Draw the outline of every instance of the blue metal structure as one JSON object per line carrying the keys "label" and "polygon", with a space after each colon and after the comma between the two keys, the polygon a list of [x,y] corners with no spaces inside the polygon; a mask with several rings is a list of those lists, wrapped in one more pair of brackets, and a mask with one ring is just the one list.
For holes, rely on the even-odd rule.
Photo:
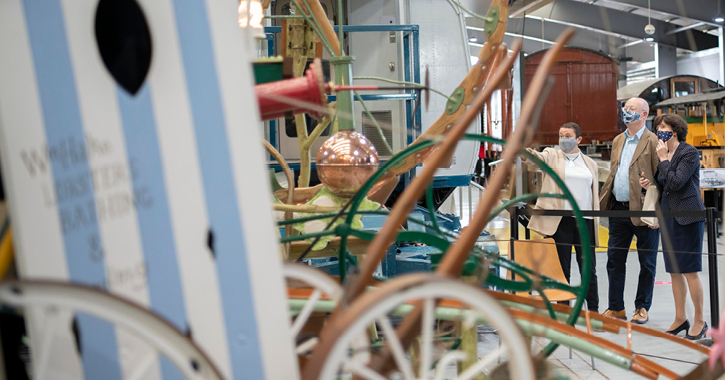
{"label": "blue metal structure", "polygon": [[[403,47],[404,81],[420,83],[419,25],[385,25],[345,25],[343,31],[353,33],[376,32],[403,32]],[[405,90],[405,93],[377,94],[360,95],[363,101],[404,101],[406,105],[406,126],[407,144],[410,145],[422,132],[422,114],[420,106],[416,111],[415,102],[419,101],[418,94],[415,90]],[[436,176],[433,183],[434,188],[467,186],[473,175],[455,175],[453,176]],[[268,54],[273,55],[275,51],[275,34],[281,33],[281,26],[264,27],[268,48]],[[269,124],[269,141],[273,146],[278,147],[277,120],[271,120]],[[401,190],[408,184],[414,175],[414,170],[404,175],[399,185]],[[328,95],[328,101],[336,101],[336,95]],[[290,164],[291,169],[298,169],[300,165]],[[281,170],[280,166],[272,164],[271,167],[277,170]],[[339,30],[339,26],[334,26],[335,32]],[[411,117],[415,110],[415,118]]]}
{"label": "blue metal structure", "polygon": [[[420,83],[419,35],[419,25],[345,25],[343,30],[350,33],[367,32],[403,32],[404,70],[404,81]],[[360,95],[363,101],[406,101],[406,124],[410,122],[412,113],[415,109],[414,101],[418,101],[417,91],[405,89],[405,93]],[[407,144],[412,143],[415,137],[421,133],[421,111],[419,107],[416,113],[414,125],[406,125],[408,139]],[[274,54],[275,48],[275,40],[274,35],[281,32],[281,26],[264,27],[264,30],[267,40],[269,54]],[[276,139],[277,135],[276,123],[273,119],[270,123],[270,131],[269,140],[272,145],[277,147]],[[336,96],[328,94],[328,101],[335,101]],[[337,25],[333,28],[338,32],[339,28]]]}
{"label": "blue metal structure", "polygon": [[[382,262],[380,275],[385,278],[389,278],[412,272],[430,272],[434,270],[437,262],[433,256],[439,258],[444,253],[435,247],[415,243],[397,242],[388,248],[385,258]],[[454,215],[435,212],[434,214],[439,228],[455,233],[460,232],[461,226],[459,218]],[[308,259],[312,265],[332,275],[339,275],[338,258],[322,258]],[[388,216],[382,215],[372,215],[368,214],[363,216],[364,231],[378,232]],[[498,254],[499,250],[493,235],[484,231],[479,239],[478,247],[489,254]],[[429,223],[431,216],[426,208],[418,206],[411,212],[410,216]],[[407,223],[404,227],[408,230],[435,233],[432,229],[413,223]],[[499,268],[493,267],[489,269],[498,273]]]}

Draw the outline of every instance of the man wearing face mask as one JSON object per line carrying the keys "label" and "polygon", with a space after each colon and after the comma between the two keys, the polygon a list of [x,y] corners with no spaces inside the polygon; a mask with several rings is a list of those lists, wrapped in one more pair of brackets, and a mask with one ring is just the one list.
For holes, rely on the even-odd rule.
{"label": "man wearing face mask", "polygon": [[[572,193],[578,206],[582,210],[599,210],[598,166],[593,160],[582,153],[578,146],[583,138],[580,126],[575,123],[566,123],[559,128],[559,149],[547,148],[540,152],[531,149],[527,150],[551,167],[560,178],[564,179],[565,183]],[[582,262],[582,250],[579,232],[574,217],[532,215],[528,228],[540,234],[554,239],[561,266],[567,280],[570,281],[572,246],[575,247],[578,266],[581,272]],[[596,261],[593,255],[590,261],[591,274],[587,299],[587,309],[598,313],[598,285],[596,273]],[[554,210],[572,210],[571,204],[563,199],[542,197],[537,200],[535,209]],[[591,241],[594,245],[598,244],[598,222],[597,218],[585,217],[586,223]],[[543,178],[541,193],[562,193],[551,176],[545,174]],[[534,166],[533,162],[522,156],[522,163]]]}
{"label": "man wearing face mask", "polygon": [[[644,194],[639,184],[640,172],[646,178],[653,178],[659,162],[656,150],[658,144],[656,135],[645,128],[649,107],[645,99],[633,98],[627,101],[622,112],[623,121],[627,125],[627,129],[613,140],[610,167],[610,173],[601,190],[600,206],[602,210],[622,210],[641,211],[644,203]],[[640,218],[612,217],[609,221],[609,240],[607,268],[609,283],[609,303],[604,315],[627,320],[624,299],[624,287],[626,275],[626,261],[633,236],[637,235],[637,246],[640,268],[635,303],[635,313],[632,319],[634,323],[643,324],[648,322],[648,311],[651,306],[655,276],[659,231],[648,227]]]}

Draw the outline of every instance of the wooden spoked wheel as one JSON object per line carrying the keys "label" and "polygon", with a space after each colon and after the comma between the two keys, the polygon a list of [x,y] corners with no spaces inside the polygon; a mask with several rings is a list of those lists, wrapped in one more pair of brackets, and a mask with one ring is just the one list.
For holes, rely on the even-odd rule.
{"label": "wooden spoked wheel", "polygon": [[154,370],[154,360],[147,359],[162,356],[169,360],[186,379],[222,379],[222,375],[210,360],[192,340],[167,321],[147,309],[97,288],[67,283],[46,281],[18,281],[0,283],[0,304],[39,312],[43,315],[33,314],[39,318],[33,321],[42,320],[42,325],[35,327],[44,332],[43,339],[39,347],[33,347],[37,352],[33,354],[34,363],[33,368],[35,378],[52,378],[48,364],[51,356],[59,354],[53,351],[53,340],[58,334],[48,334],[47,331],[63,331],[72,329],[70,321],[74,314],[85,319],[92,318],[110,323],[120,332],[128,333],[138,340],[134,346],[152,355],[145,355],[146,360],[140,360],[128,378],[143,378]]}
{"label": "wooden spoked wheel", "polygon": [[320,330],[308,325],[316,309],[322,308],[329,312],[336,305],[342,295],[343,290],[339,283],[327,274],[318,269],[307,265],[295,263],[284,263],[283,272],[288,288],[288,301],[292,317],[291,324],[291,334],[294,338],[296,343],[296,354],[301,355],[309,354],[317,342],[317,334]]}
{"label": "wooden spoked wheel", "polygon": [[[475,287],[452,279],[439,277],[432,274],[416,274],[399,277],[360,297],[337,318],[332,319],[320,338],[319,346],[313,354],[304,370],[304,379],[338,379],[342,378],[379,379],[394,378],[407,380],[420,379],[474,379],[498,366],[500,360],[505,361],[513,379],[535,380],[529,345],[509,313],[493,298]],[[498,331],[501,342],[500,347],[478,357],[477,361],[459,373],[454,364],[467,359],[463,351],[437,349],[434,337],[436,321],[446,320],[462,323],[465,328],[483,324],[489,325]],[[394,323],[412,310],[416,304],[423,305],[421,325],[414,341],[417,348],[412,359],[410,351],[396,335]],[[363,346],[359,345],[359,338],[371,325],[375,325],[385,346],[392,351],[395,368],[383,371],[374,370],[369,366],[377,353],[375,345]],[[334,331],[338,336],[329,336],[328,331]]]}

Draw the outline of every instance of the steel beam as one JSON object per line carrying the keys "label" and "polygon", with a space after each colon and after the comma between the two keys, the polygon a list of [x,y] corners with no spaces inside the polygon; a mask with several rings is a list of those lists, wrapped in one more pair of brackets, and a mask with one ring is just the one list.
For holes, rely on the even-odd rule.
{"label": "steel beam", "polygon": [[[652,11],[674,18],[682,18],[705,23],[717,27],[721,25],[714,22],[713,18],[717,11],[716,3],[711,0],[670,0],[668,1],[650,1]],[[596,4],[607,4],[626,5],[641,10],[648,10],[648,0],[597,0]]]}
{"label": "steel beam", "polygon": [[553,0],[526,0],[514,2],[511,8],[509,13],[509,17],[521,17],[528,13],[531,13],[544,6],[550,4]]}
{"label": "steel beam", "polygon": [[[614,9],[598,6],[601,2],[614,0],[599,0],[594,5],[572,0],[559,0],[552,4],[548,5],[533,13],[533,16],[556,20],[562,23],[567,23],[626,36],[634,39],[646,37],[643,29],[647,22],[647,17]],[[674,25],[658,20],[650,20],[657,30],[654,36],[657,43],[694,51],[706,49],[718,46],[717,36],[690,29],[683,33],[668,35],[664,32],[673,29]],[[691,41],[695,41],[692,47]]]}
{"label": "steel beam", "polygon": [[667,35],[675,34],[681,32],[691,29],[699,27],[704,25],[708,25],[704,22],[697,22],[690,25],[681,27],[667,31],[664,33]]}

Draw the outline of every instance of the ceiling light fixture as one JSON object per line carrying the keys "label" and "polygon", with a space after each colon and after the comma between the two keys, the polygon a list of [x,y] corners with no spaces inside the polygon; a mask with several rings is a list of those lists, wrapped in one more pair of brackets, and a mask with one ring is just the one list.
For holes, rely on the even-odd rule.
{"label": "ceiling light fixture", "polygon": [[645,27],[644,30],[646,34],[651,36],[655,33],[655,29],[654,25],[651,24],[651,13],[650,0],[648,0],[648,23]]}
{"label": "ceiling light fixture", "polygon": [[239,16],[238,21],[240,27],[245,28],[249,26],[256,29],[262,29],[263,27],[261,23],[264,16],[264,10],[260,1],[261,0],[241,0],[238,9]]}
{"label": "ceiling light fixture", "polygon": [[654,38],[651,36],[647,36],[644,40],[647,42],[654,42]]}

